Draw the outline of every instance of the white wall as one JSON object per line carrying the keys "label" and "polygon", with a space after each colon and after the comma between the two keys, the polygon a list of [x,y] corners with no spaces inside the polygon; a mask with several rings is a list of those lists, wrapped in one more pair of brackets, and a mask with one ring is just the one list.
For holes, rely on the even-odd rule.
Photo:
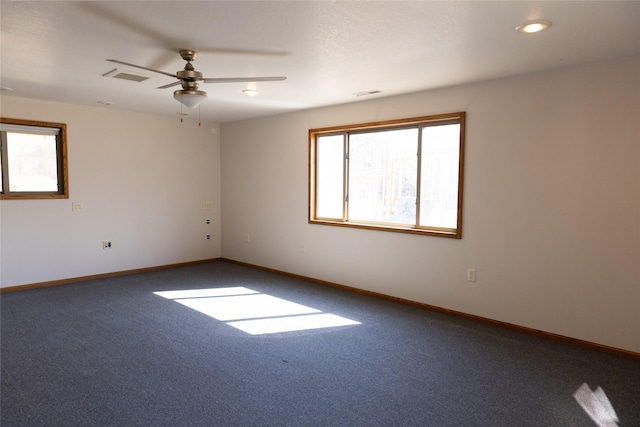
{"label": "white wall", "polygon": [[[66,123],[68,132],[68,164],[70,195],[69,200],[0,200],[0,286],[6,287],[220,257],[220,153],[219,134],[210,131],[218,125],[187,120],[183,124],[176,118],[140,114],[103,108],[94,108],[2,96],[0,106],[3,117]],[[71,202],[83,203],[83,212],[72,212]],[[112,250],[102,250],[102,240],[112,240]],[[201,210],[201,201],[212,202],[212,210]],[[212,233],[212,240],[206,241],[205,234]],[[204,222],[207,217],[213,221],[208,227]]]}
{"label": "white wall", "polygon": [[[306,111],[222,125],[222,256],[235,260],[356,287],[640,353],[640,61],[636,59],[612,62]],[[467,111],[467,135],[463,240],[458,240],[307,224],[307,157],[309,128],[420,116],[455,111]],[[476,268],[478,280],[474,285],[466,280],[467,268]]]}

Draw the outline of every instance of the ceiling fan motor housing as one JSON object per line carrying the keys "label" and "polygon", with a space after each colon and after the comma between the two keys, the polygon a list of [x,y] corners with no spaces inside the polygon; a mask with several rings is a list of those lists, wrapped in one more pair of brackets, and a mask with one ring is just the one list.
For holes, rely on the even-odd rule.
{"label": "ceiling fan motor housing", "polygon": [[[185,66],[185,70],[178,71],[176,74],[178,78],[184,81],[184,80],[195,81],[199,81],[203,80],[203,77],[201,72],[197,71],[195,71],[192,66],[191,69],[187,69]],[[190,63],[187,65],[191,65]]]}
{"label": "ceiling fan motor housing", "polygon": [[199,84],[195,81],[187,80],[183,80],[181,83],[183,90],[190,91],[194,91],[198,90]]}

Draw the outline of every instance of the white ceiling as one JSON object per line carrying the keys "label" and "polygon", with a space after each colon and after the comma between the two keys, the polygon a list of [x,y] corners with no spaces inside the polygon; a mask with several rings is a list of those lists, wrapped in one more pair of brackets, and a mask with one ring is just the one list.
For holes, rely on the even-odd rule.
{"label": "white ceiling", "polygon": [[[194,49],[200,52],[193,66],[206,77],[287,76],[287,81],[255,83],[261,94],[252,98],[241,93],[248,83],[202,84],[209,97],[201,107],[201,119],[222,122],[282,113],[299,109],[358,101],[599,61],[640,56],[640,2],[636,1],[491,1],[375,1],[232,1],[228,2],[144,1],[64,2],[0,1],[0,85],[13,90],[2,90],[2,96],[15,96],[94,106],[100,101],[115,103],[109,107],[177,117],[181,105],[173,99],[172,91],[179,88],[155,89],[174,80],[161,74],[141,83],[102,77],[112,69],[137,70],[105,61],[111,58],[173,73],[185,67],[177,52],[180,48]],[[522,34],[513,29],[527,20],[544,19],[553,23],[549,30],[538,34]],[[353,93],[376,90],[382,93],[357,98]],[[193,118],[199,111],[184,109]]]}

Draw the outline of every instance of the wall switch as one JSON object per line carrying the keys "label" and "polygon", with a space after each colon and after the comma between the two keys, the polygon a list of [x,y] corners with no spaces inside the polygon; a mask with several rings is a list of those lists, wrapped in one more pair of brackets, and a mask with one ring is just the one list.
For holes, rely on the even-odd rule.
{"label": "wall switch", "polygon": [[245,234],[245,243],[250,243],[250,236],[249,234]]}
{"label": "wall switch", "polygon": [[205,210],[211,210],[212,208],[212,204],[214,204],[210,201],[202,201],[200,205],[200,209]]}
{"label": "wall switch", "polygon": [[470,282],[476,282],[477,273],[476,269],[470,268],[468,271],[467,280]]}
{"label": "wall switch", "polygon": [[112,244],[111,241],[103,241],[103,250],[111,249],[112,248]]}

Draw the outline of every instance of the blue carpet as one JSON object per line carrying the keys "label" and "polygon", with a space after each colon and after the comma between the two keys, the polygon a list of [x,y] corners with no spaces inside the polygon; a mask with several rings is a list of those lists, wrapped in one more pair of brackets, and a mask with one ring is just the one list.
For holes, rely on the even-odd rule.
{"label": "blue carpet", "polygon": [[[620,426],[640,425],[640,362],[608,354],[556,342],[368,296],[363,296],[225,262],[207,264],[2,294],[0,298],[1,332],[1,426],[14,426],[595,426],[572,396],[584,382],[605,391],[620,418]],[[241,287],[355,321],[360,324],[299,331],[252,335],[153,292],[232,287]]]}

